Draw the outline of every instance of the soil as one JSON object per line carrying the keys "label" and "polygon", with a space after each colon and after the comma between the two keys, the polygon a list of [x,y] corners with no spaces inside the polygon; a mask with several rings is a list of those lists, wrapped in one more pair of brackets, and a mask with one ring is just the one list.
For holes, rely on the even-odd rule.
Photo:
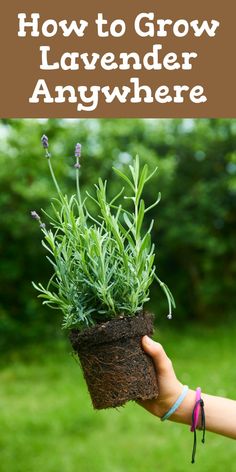
{"label": "soil", "polygon": [[93,405],[95,409],[102,409],[116,407],[123,405],[130,400],[144,400],[157,398],[158,392],[156,373],[152,359],[143,351],[141,344],[141,339],[144,334],[151,335],[153,332],[153,315],[146,313],[141,313],[131,317],[118,317],[104,323],[96,325],[81,332],[75,329],[71,331],[69,337],[74,350],[78,354],[83,372],[91,397]]}

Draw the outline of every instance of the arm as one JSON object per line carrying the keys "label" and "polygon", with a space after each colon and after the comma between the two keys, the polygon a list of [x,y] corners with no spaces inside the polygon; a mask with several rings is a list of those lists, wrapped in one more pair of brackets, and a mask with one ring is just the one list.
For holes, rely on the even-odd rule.
{"label": "arm", "polygon": [[[167,356],[163,348],[160,344],[153,341],[147,336],[142,337],[142,344],[145,352],[153,358],[158,377],[159,395],[158,399],[137,402],[151,413],[159,417],[163,416],[175,402],[182,391],[183,386],[176,376],[171,361]],[[236,401],[206,394],[202,394],[202,398],[204,402],[206,419],[206,430],[217,433],[231,438],[236,439]],[[183,402],[169,420],[190,425],[191,425],[192,413],[195,402],[195,390],[189,390],[186,397]]]}

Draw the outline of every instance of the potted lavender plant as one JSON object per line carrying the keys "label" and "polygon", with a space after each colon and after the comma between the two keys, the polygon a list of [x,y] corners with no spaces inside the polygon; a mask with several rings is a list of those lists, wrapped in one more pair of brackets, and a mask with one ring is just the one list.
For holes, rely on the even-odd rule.
{"label": "potted lavender plant", "polygon": [[[57,198],[52,198],[52,216],[44,211],[50,223],[49,230],[35,211],[31,212],[32,217],[39,222],[43,236],[42,243],[47,252],[47,258],[53,268],[53,274],[46,288],[41,283],[33,284],[44,304],[62,311],[63,315],[62,327],[69,331],[69,337],[74,350],[78,355],[92,400],[95,409],[121,406],[129,400],[149,399],[158,397],[158,391],[155,370],[151,359],[143,351],[141,345],[141,337],[146,334],[150,335],[153,331],[153,316],[144,311],[145,304],[149,299],[149,289],[154,279],[159,283],[167,299],[169,309],[168,318],[171,318],[171,308],[175,306],[173,297],[169,289],[157,276],[154,261],[154,246],[151,241],[151,232],[153,221],[147,231],[143,231],[144,215],[160,202],[160,193],[152,205],[147,208],[142,198],[143,188],[156,171],[149,175],[147,164],[141,170],[138,156],[129,169],[129,176],[118,169],[113,170],[125,183],[133,195],[126,196],[124,187],[111,201],[107,200],[106,191],[107,183],[99,179],[95,187],[95,197],[88,193],[86,199],[82,200],[79,184],[81,145],[77,143],[75,150],[76,194],[70,197],[63,195],[54,173],[48,148],[48,139],[44,134],[42,141],[51,175],[57,192]],[[91,215],[88,209],[87,199],[92,199],[97,209],[96,215]],[[129,212],[119,201],[122,197],[131,200],[132,208]]]}

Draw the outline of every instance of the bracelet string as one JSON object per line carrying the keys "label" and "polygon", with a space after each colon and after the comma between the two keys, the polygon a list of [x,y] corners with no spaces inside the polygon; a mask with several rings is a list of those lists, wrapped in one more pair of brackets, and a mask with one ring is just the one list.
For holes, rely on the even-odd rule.
{"label": "bracelet string", "polygon": [[196,428],[197,430],[198,417],[196,423],[196,411],[199,410],[199,406],[200,406],[201,414],[201,424],[200,428],[203,432],[201,443],[205,443],[205,442],[206,423],[205,418],[204,403],[202,399],[200,397],[200,399],[196,401],[193,411],[192,416],[192,425],[194,425],[194,428],[191,428],[191,432],[192,430],[194,434],[194,439],[192,453],[192,457],[191,464],[195,463],[196,450],[197,446],[197,435]]}

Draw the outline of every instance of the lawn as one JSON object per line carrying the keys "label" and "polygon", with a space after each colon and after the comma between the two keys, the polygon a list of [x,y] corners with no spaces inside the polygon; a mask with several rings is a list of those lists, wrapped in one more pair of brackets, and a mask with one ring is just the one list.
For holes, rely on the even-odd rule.
{"label": "lawn", "polygon": [[[71,356],[69,345],[63,342],[59,343],[54,342],[50,347],[46,344],[38,345],[21,353],[15,352],[11,357],[11,362],[2,362],[0,377],[0,472],[185,472],[194,469],[195,472],[232,472],[236,471],[236,442],[210,433],[206,437],[206,444],[202,445],[199,438],[196,464],[191,467],[190,460],[193,437],[186,426],[167,422],[163,424],[133,402],[118,410],[97,412],[93,411],[79,366]],[[236,398],[235,343],[236,327],[207,328],[189,327],[182,332],[171,331],[165,326],[155,335],[165,346],[174,363],[178,375],[182,381],[194,388],[199,385],[209,393]]]}

